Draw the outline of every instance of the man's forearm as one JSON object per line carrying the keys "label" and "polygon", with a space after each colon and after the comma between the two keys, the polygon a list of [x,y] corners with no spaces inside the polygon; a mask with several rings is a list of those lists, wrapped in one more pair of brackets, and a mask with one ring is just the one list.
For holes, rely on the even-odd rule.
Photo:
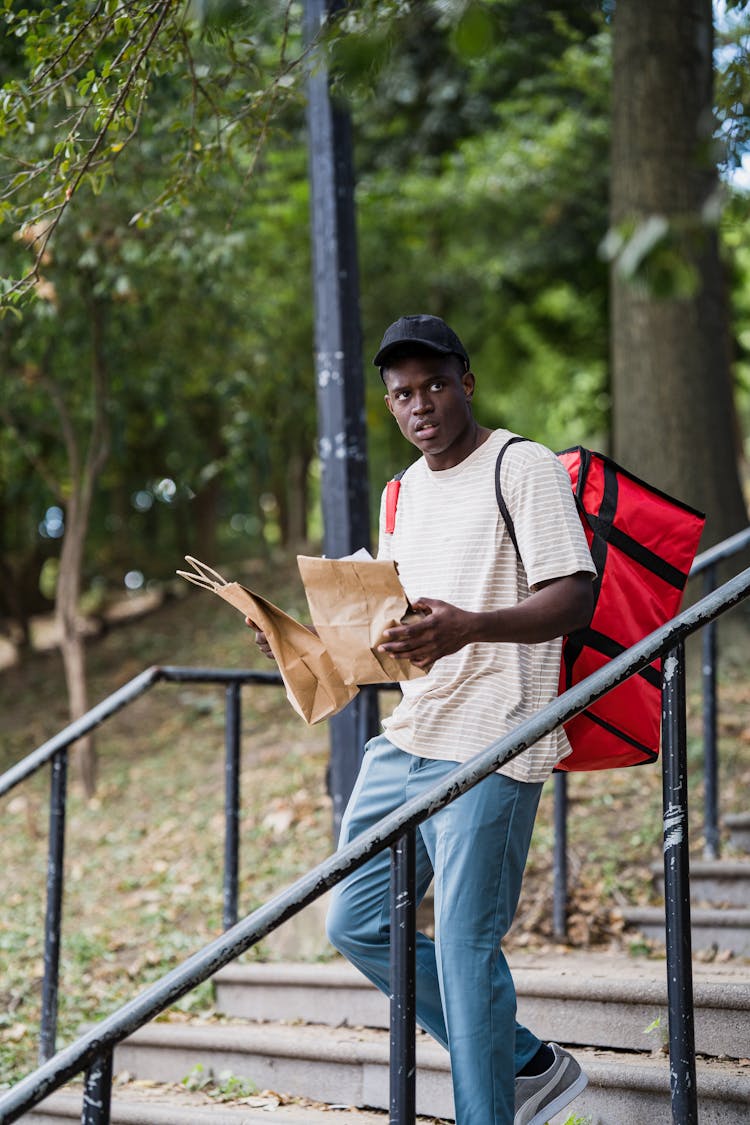
{"label": "man's forearm", "polygon": [[586,574],[577,574],[552,581],[539,589],[522,602],[506,609],[475,613],[470,628],[472,641],[531,644],[544,642],[588,625],[593,609],[593,595],[591,577]]}

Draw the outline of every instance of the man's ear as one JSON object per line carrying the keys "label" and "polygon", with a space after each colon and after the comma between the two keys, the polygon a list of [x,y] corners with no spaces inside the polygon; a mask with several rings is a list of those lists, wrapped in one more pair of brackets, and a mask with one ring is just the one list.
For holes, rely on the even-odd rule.
{"label": "man's ear", "polygon": [[476,382],[474,374],[469,369],[463,373],[461,381],[463,386],[465,395],[468,400],[471,399],[474,391]]}
{"label": "man's ear", "polygon": [[389,412],[393,415],[394,411],[392,402],[388,393],[384,394],[384,401],[387,408]]}

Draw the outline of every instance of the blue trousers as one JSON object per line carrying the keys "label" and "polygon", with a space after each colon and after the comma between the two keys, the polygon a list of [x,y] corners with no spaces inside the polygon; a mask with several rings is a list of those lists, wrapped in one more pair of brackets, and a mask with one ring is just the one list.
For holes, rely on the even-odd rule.
{"label": "blue trousers", "polygon": [[[450,1052],[457,1125],[513,1125],[515,1074],[535,1055],[541,1041],[516,1021],[515,988],[501,945],[516,909],[542,784],[520,782],[495,773],[422,824],[417,835],[417,901],[421,900],[434,877],[435,941],[417,933],[416,960],[417,1022]],[[326,926],[331,943],[380,989],[389,994],[390,854],[387,848],[334,888]],[[381,735],[367,744],[362,766],[342,822],[341,845],[345,844],[389,813],[446,777],[458,763],[425,759],[401,751]]]}

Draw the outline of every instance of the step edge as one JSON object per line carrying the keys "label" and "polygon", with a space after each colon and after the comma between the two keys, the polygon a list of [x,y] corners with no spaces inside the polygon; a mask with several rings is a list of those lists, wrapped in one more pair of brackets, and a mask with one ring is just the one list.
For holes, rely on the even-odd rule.
{"label": "step edge", "polygon": [[[523,969],[512,973],[518,998],[524,997],[620,1003],[632,1005],[643,1003],[667,1003],[666,963],[663,976],[659,978],[625,980],[621,978],[587,977],[577,973],[562,974],[553,970]],[[695,1007],[715,1007],[750,1008],[750,977],[745,981],[717,977],[710,980],[695,979],[693,987]],[[217,985],[240,987],[251,993],[255,987],[265,988],[277,984],[290,989],[317,991],[325,986],[325,982],[310,983],[306,980],[296,979],[290,975],[285,979],[240,979],[217,981]],[[383,997],[381,993],[362,976],[359,980],[349,979],[346,985],[335,986],[334,991],[351,991],[370,997]]]}
{"label": "step edge", "polygon": [[[338,1040],[327,1025],[302,1025],[296,1028],[294,1038],[285,1028],[283,1034],[275,1030],[272,1023],[254,1025],[244,1024],[201,1026],[152,1024],[141,1028],[119,1045],[141,1049],[210,1050],[229,1052],[258,1051],[265,1054],[272,1048],[276,1057],[283,1057],[329,1062],[350,1061],[355,1054],[360,1061],[378,1063],[389,1058],[389,1046],[388,1031],[381,1030],[381,1041]],[[449,1056],[440,1045],[425,1038],[417,1041],[418,1064],[424,1069],[440,1070],[449,1069]]]}
{"label": "step edge", "polygon": [[[729,860],[720,858],[715,860],[691,860],[689,868],[691,880],[695,878],[734,879],[750,879],[750,860],[737,859],[733,858]],[[656,862],[650,865],[650,869],[653,875],[664,877],[664,865],[660,862]]]}
{"label": "step edge", "polygon": [[[750,927],[750,908],[715,908],[693,907],[691,911],[691,922],[694,929],[703,925],[714,925],[727,928],[734,927],[745,928]],[[622,915],[626,922],[639,919],[650,922],[656,920],[665,923],[664,908],[656,906],[642,906],[640,907],[626,907],[622,909]]]}

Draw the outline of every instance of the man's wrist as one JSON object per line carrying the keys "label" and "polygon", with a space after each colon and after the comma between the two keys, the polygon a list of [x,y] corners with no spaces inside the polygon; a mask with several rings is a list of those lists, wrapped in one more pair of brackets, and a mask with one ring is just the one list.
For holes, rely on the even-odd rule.
{"label": "man's wrist", "polygon": [[471,614],[473,619],[470,640],[476,642],[494,643],[502,639],[502,628],[501,619],[502,611],[481,611]]}

